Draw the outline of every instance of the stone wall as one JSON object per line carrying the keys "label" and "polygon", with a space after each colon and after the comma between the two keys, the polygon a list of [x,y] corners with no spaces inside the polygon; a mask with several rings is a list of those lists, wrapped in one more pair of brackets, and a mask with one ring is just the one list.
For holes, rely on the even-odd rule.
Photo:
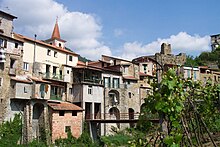
{"label": "stone wall", "polygon": [[80,137],[80,136],[82,132],[82,112],[77,111],[77,116],[72,116],[72,111],[65,111],[64,116],[59,116],[59,111],[50,110],[50,119],[52,139],[52,142],[55,142],[56,139],[62,138],[66,138],[67,136],[67,134],[66,127],[70,127],[71,131],[73,136],[77,138]]}

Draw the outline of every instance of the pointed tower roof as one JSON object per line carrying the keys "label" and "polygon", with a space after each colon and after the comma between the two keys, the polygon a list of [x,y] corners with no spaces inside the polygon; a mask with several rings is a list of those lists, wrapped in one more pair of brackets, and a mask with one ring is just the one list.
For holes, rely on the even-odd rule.
{"label": "pointed tower roof", "polygon": [[56,21],[56,25],[55,23],[54,29],[52,34],[51,39],[61,39],[60,36],[59,28],[57,19]]}

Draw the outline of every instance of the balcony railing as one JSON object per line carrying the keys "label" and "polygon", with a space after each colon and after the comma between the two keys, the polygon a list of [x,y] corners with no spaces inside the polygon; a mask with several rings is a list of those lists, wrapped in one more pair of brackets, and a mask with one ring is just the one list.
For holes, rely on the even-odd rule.
{"label": "balcony railing", "polygon": [[93,79],[95,78],[82,78],[74,77],[74,82],[77,83],[83,83],[83,82],[87,83],[100,84],[101,85],[102,84],[102,80],[98,78]]}
{"label": "balcony railing", "polygon": [[108,84],[104,84],[105,89],[106,88],[118,89],[122,88],[120,89],[127,89],[128,88],[128,84],[122,84],[116,85],[110,84],[106,85]]}
{"label": "balcony railing", "polygon": [[59,95],[53,95],[53,93],[50,97],[51,100],[57,100],[62,101],[62,97]]}
{"label": "balcony railing", "polygon": [[48,79],[50,79],[62,81],[64,80],[64,75],[54,74],[49,73],[45,73],[43,76],[43,78]]}
{"label": "balcony railing", "polygon": [[[140,113],[100,113],[102,114],[98,113],[96,114],[86,114],[85,118],[88,120],[130,120],[135,119],[135,120],[139,119]],[[146,116],[146,119],[159,119],[159,116],[156,114],[148,114],[150,115]]]}

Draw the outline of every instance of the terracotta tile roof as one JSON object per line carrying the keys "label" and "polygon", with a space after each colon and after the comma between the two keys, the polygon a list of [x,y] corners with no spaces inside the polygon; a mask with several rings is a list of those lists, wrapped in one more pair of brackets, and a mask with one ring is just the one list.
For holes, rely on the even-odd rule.
{"label": "terracotta tile roof", "polygon": [[43,45],[49,47],[50,47],[57,50],[61,52],[67,53],[75,56],[79,56],[79,55],[75,53],[65,49],[58,47],[55,46],[44,42],[39,40],[35,40],[31,38],[18,34],[14,33],[15,38],[17,38],[30,41],[33,42],[35,42],[41,45]]}
{"label": "terracotta tile roof", "polygon": [[48,102],[48,106],[52,108],[54,110],[71,110],[82,111],[84,110],[80,107],[74,104],[66,102],[60,102],[56,103],[58,102],[54,103],[56,102],[52,103],[53,102]]}
{"label": "terracotta tile roof", "polygon": [[56,22],[56,23],[54,27],[53,33],[52,34],[51,39],[61,39],[60,36],[59,27],[57,21]]}
{"label": "terracotta tile roof", "polygon": [[139,72],[139,75],[142,76],[146,76],[155,77],[155,76],[148,74],[142,73],[144,72]]}
{"label": "terracotta tile roof", "polygon": [[123,76],[123,79],[134,80],[139,80],[133,76]]}
{"label": "terracotta tile roof", "polygon": [[32,82],[33,84],[32,80],[29,79],[25,77],[11,77],[11,81],[12,80],[19,82],[31,84]]}
{"label": "terracotta tile roof", "polygon": [[30,77],[31,80],[38,82],[47,83],[52,83],[50,82],[36,77]]}
{"label": "terracotta tile roof", "polygon": [[78,60],[77,65],[86,65],[84,62],[80,61],[79,62]]}

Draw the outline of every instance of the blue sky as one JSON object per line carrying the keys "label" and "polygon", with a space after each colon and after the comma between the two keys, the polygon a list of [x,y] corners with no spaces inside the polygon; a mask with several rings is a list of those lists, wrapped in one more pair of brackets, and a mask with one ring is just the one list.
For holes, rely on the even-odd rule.
{"label": "blue sky", "polygon": [[[0,0],[1,9],[8,11],[19,17],[15,22],[15,31],[28,36],[33,36],[32,34],[37,33],[39,39],[46,39],[51,35],[56,16],[58,16],[61,35],[63,39],[67,40],[67,45],[81,55],[95,60],[100,58],[101,54],[105,54],[130,59],[138,56],[149,55],[159,52],[161,42],[171,43],[174,55],[180,52],[185,52],[191,55],[197,55],[203,51],[210,51],[210,35],[219,33],[220,20],[219,11],[220,1],[218,0],[138,0],[139,1],[131,0],[77,0],[36,0],[33,2],[28,2],[28,0],[19,0],[20,4],[14,5],[17,0]],[[3,9],[8,6],[9,10]]]}

